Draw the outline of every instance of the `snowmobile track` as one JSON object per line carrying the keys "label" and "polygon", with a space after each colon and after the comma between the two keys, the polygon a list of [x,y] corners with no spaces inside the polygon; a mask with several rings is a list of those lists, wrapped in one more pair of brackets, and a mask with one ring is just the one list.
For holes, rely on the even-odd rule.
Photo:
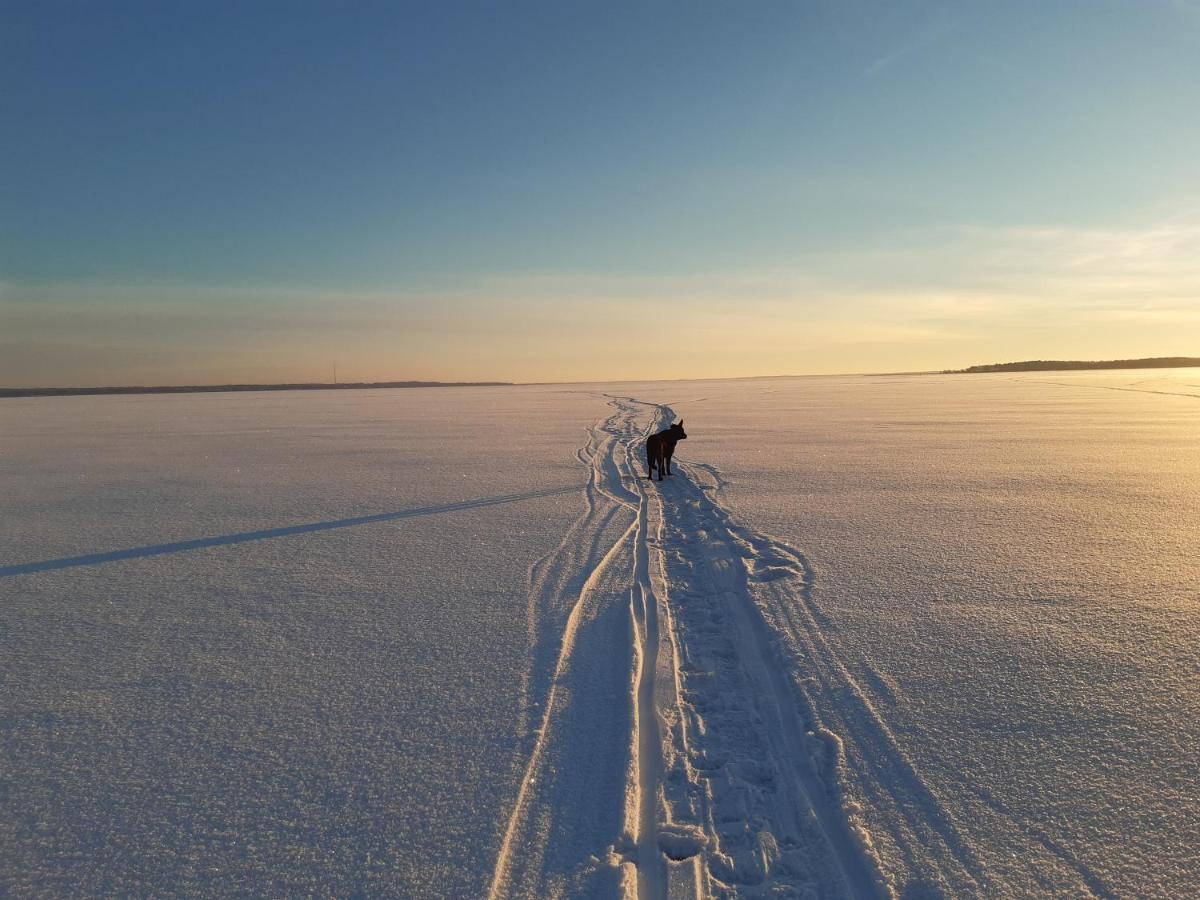
{"label": "snowmobile track", "polygon": [[874,860],[849,823],[838,794],[836,739],[821,730],[794,685],[770,625],[755,601],[755,586],[764,584],[803,605],[812,576],[801,556],[735,525],[716,499],[720,475],[708,467],[677,462],[676,475],[659,484],[642,478],[641,451],[645,436],[670,424],[675,415],[669,406],[609,395],[610,415],[593,425],[578,458],[588,469],[583,513],[555,550],[530,568],[530,632],[562,635],[556,647],[535,647],[544,678],[535,673],[529,685],[531,742],[524,757],[524,774],[500,843],[489,896],[636,895],[639,899],[815,893],[821,896],[876,897],[886,894]]}

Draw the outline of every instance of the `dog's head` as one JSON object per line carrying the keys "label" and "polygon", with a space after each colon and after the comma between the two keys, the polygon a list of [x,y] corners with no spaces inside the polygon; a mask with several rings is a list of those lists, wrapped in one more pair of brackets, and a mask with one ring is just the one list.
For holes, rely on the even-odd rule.
{"label": "dog's head", "polygon": [[683,420],[680,421],[671,425],[670,429],[671,437],[675,440],[680,440],[687,439],[687,435],[683,428]]}

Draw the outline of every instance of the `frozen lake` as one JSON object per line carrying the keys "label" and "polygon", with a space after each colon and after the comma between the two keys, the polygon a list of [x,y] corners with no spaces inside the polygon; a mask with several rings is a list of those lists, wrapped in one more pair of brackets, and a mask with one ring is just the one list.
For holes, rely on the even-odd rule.
{"label": "frozen lake", "polygon": [[[899,891],[998,896],[1048,893],[1180,897],[1200,889],[1200,408],[1200,370],[1176,370],[727,383],[676,389],[674,408],[698,426],[686,452],[716,466],[728,481],[725,499],[736,516],[802,550],[815,568],[813,601],[826,618],[824,654],[844,669],[822,682],[811,642],[798,642],[799,672],[813,683],[814,701],[846,746],[849,792],[887,872],[904,872]],[[757,447],[744,441],[751,431],[763,437]]]}
{"label": "frozen lake", "polygon": [[[0,716],[0,890],[12,893],[386,893],[419,897],[757,893],[911,897],[1039,894],[1182,897],[1200,890],[1200,370],[826,379],[0,400]],[[685,420],[674,476],[660,485],[643,480],[642,434]]]}

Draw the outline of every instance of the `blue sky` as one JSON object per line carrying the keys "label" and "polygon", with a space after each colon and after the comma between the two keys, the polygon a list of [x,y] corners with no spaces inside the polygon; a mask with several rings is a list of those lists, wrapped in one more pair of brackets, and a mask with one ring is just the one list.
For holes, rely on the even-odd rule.
{"label": "blue sky", "polygon": [[924,368],[1033,357],[1200,354],[1200,3],[1162,0],[980,4],[868,2],[595,4],[14,2],[0,2],[0,326],[0,384],[42,384],[324,379],[334,361],[346,378],[495,378],[533,380],[741,375]]}

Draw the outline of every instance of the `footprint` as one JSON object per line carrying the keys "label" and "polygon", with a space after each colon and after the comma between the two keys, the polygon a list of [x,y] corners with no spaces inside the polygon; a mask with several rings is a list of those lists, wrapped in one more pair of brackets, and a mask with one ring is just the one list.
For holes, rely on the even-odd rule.
{"label": "footprint", "polygon": [[669,823],[662,826],[659,832],[658,840],[660,850],[670,859],[674,861],[680,861],[688,859],[694,856],[707,845],[708,839],[704,832],[698,827],[681,823]]}

